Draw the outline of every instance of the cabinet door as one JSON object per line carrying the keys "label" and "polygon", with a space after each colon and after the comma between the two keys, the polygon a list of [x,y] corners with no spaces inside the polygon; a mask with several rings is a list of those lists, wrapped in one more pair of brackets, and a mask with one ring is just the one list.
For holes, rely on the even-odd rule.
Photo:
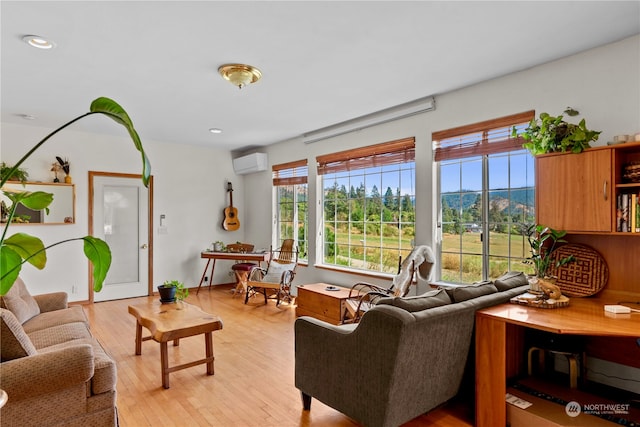
{"label": "cabinet door", "polygon": [[605,149],[584,152],[580,154],[566,154],[537,157],[537,171],[536,200],[537,222],[555,229],[577,232],[612,232],[612,213],[611,150]]}

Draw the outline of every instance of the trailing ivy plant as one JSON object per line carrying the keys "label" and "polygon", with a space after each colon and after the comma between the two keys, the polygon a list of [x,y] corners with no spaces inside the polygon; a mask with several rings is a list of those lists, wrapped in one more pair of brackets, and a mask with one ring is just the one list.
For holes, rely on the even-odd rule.
{"label": "trailing ivy plant", "polygon": [[[39,269],[45,268],[46,262],[46,250],[60,244],[75,240],[83,240],[85,255],[93,265],[93,289],[98,293],[101,289],[111,264],[111,254],[109,246],[101,239],[91,236],[69,239],[52,244],[46,247],[40,239],[25,233],[17,233],[7,237],[7,232],[14,216],[17,206],[21,204],[33,210],[45,209],[48,214],[48,207],[53,200],[53,195],[45,192],[11,191],[2,188],[3,193],[11,200],[12,205],[9,209],[7,221],[0,237],[0,295],[5,295],[10,289],[20,273],[23,264],[27,262]],[[142,180],[145,186],[148,186],[150,174],[150,164],[138,135],[129,116],[119,104],[108,98],[102,97],[94,100],[91,104],[88,112],[68,122],[52,132],[39,142],[18,161],[13,167],[2,170],[0,187],[4,187],[5,183],[12,177],[26,159],[30,157],[38,148],[54,135],[82,118],[95,114],[103,114],[124,126],[127,130],[142,158]]]}
{"label": "trailing ivy plant", "polygon": [[[590,143],[597,140],[601,131],[597,131],[589,130],[586,126],[585,118],[577,124],[569,123],[563,120],[563,114],[555,117],[543,112],[538,119],[532,119],[527,127],[520,135],[520,136],[528,142],[523,143],[523,147],[530,151],[534,155],[555,152],[565,152],[580,153],[585,149],[590,147]],[[579,112],[570,108],[565,111],[570,115],[575,115]],[[512,128],[512,137],[518,137],[517,128]]]}

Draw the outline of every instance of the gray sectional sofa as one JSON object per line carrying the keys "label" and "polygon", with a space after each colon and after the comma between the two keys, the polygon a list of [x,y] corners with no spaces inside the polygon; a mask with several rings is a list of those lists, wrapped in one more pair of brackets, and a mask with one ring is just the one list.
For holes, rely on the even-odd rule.
{"label": "gray sectional sofa", "polygon": [[509,273],[493,283],[434,290],[417,297],[385,298],[365,314],[358,324],[336,326],[310,317],[299,317],[295,323],[295,386],[301,391],[304,409],[310,409],[312,397],[341,412],[367,427],[397,426],[431,410],[454,397],[459,392],[469,356],[473,357],[473,336],[476,310],[507,302],[514,296],[524,293],[529,287],[523,274]]}

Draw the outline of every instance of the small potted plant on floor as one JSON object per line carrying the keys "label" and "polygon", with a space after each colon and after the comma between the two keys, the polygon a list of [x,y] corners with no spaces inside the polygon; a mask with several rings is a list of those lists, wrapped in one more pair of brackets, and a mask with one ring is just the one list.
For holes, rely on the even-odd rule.
{"label": "small potted plant on floor", "polygon": [[160,299],[162,303],[173,303],[177,301],[181,302],[187,297],[189,292],[182,282],[175,280],[166,280],[163,284],[158,286],[158,290],[160,295]]}

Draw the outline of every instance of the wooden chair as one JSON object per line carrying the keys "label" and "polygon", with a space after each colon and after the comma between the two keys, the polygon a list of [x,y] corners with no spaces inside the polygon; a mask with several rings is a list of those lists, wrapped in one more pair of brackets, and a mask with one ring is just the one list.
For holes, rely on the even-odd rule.
{"label": "wooden chair", "polygon": [[[235,275],[236,279],[236,287],[234,291],[234,297],[246,291],[246,283],[249,275],[252,269],[258,265],[254,263],[240,260],[234,264],[231,268]],[[226,246],[228,252],[235,253],[248,253],[254,251],[254,245],[246,243],[237,242]]]}
{"label": "wooden chair", "polygon": [[286,239],[280,248],[275,250],[270,249],[270,257],[268,265],[266,269],[257,266],[252,269],[246,282],[247,289],[245,296],[245,304],[247,304],[250,297],[254,296],[260,293],[264,295],[265,304],[267,304],[269,298],[276,299],[276,306],[279,306],[282,301],[292,302],[293,298],[291,295],[291,284],[295,276],[298,258],[298,252],[294,245],[293,239]]}
{"label": "wooden chair", "polygon": [[349,297],[345,302],[346,314],[349,319],[348,322],[355,323],[359,321],[363,314],[371,308],[380,298],[387,297],[403,297],[407,295],[410,289],[410,285],[418,278],[428,280],[435,261],[435,257],[430,247],[426,246],[416,246],[403,261],[400,257],[398,273],[393,279],[390,288],[384,288],[365,282],[359,282],[352,286]]}

